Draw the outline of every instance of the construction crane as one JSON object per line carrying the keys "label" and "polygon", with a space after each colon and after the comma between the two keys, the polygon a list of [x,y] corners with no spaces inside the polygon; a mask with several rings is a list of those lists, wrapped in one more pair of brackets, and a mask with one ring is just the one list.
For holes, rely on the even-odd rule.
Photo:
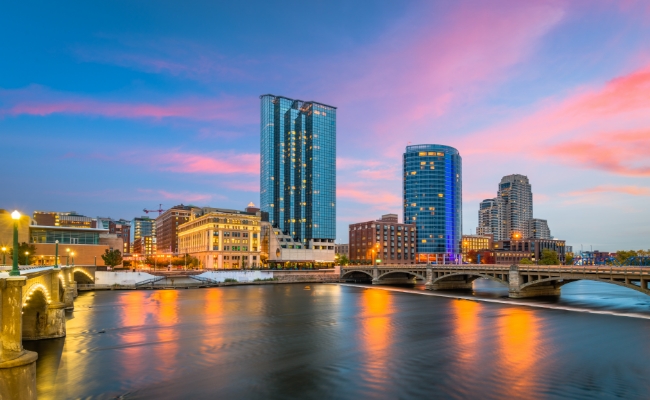
{"label": "construction crane", "polygon": [[159,204],[159,209],[155,210],[153,210],[143,209],[144,212],[148,214],[148,213],[153,212],[158,212],[160,217],[161,213],[165,211],[166,210],[162,209],[162,204]]}

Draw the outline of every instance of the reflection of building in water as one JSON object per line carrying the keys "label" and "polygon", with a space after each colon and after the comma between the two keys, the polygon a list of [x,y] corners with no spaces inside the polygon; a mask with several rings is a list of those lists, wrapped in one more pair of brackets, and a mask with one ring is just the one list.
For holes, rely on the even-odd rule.
{"label": "reflection of building in water", "polygon": [[237,269],[256,268],[260,266],[260,231],[261,211],[251,206],[244,211],[204,207],[199,209],[194,209],[188,222],[178,226],[178,245],[180,254],[188,254],[198,258],[204,269]]}

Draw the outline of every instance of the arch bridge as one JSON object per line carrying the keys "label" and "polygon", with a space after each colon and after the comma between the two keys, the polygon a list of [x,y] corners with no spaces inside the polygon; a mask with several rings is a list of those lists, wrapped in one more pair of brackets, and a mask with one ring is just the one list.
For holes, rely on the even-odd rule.
{"label": "arch bridge", "polygon": [[64,337],[66,333],[65,320],[65,311],[74,309],[74,300],[77,296],[77,278],[82,282],[94,282],[96,266],[31,267],[24,266],[20,268],[21,276],[9,276],[7,267],[0,267],[0,398],[13,398],[16,393],[21,393],[21,398],[36,398],[35,385],[35,369],[36,353],[24,350],[22,344],[22,340],[38,340]]}
{"label": "arch bridge", "polygon": [[625,287],[650,295],[650,268],[641,266],[577,266],[499,265],[473,264],[455,265],[442,265],[421,264],[404,266],[347,266],[341,268],[341,281],[366,281],[375,284],[408,283],[423,282],[428,290],[447,290],[472,289],[473,281],[480,278],[489,279],[507,286],[509,290],[509,297],[518,298],[559,295],[562,285],[580,280],[588,280],[613,284]]}

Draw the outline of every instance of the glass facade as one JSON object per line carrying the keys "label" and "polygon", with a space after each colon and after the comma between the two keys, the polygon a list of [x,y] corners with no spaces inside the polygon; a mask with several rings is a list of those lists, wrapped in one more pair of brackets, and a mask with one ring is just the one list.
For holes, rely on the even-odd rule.
{"label": "glass facade", "polygon": [[60,230],[36,229],[31,229],[31,237],[32,243],[54,243],[58,240],[60,244],[88,244],[97,245],[99,242],[99,232],[70,231]]}
{"label": "glass facade", "polygon": [[403,169],[404,223],[416,223],[417,231],[417,263],[459,263],[461,253],[460,244],[462,233],[462,159],[457,150],[449,146],[428,144],[407,146],[403,158]]}
{"label": "glass facade", "polygon": [[261,97],[261,210],[268,213],[271,224],[307,247],[311,246],[310,240],[334,242],[336,234],[336,108],[315,102],[296,100],[268,94]]}

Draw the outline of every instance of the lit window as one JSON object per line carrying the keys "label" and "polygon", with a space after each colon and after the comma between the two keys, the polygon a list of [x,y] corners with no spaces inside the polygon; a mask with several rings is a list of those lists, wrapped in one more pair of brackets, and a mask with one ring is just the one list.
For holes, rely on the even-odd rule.
{"label": "lit window", "polygon": [[440,197],[443,197],[443,194],[441,193],[437,195]]}

